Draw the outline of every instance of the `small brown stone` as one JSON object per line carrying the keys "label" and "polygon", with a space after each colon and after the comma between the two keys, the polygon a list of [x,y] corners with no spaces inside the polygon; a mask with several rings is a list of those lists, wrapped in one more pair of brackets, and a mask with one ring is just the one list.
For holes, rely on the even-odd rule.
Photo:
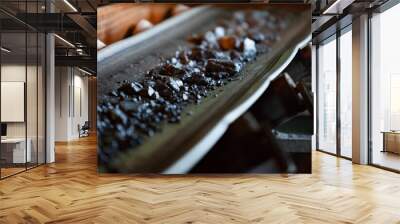
{"label": "small brown stone", "polygon": [[237,48],[239,44],[239,42],[237,38],[233,36],[222,36],[224,37],[220,37],[218,40],[219,47],[223,50],[231,50]]}

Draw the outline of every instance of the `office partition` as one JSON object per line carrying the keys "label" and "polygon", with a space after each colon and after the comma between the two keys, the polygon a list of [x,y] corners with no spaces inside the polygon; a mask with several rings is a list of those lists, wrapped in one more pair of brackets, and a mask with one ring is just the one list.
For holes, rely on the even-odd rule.
{"label": "office partition", "polygon": [[[1,49],[0,64],[0,79],[1,85],[0,110],[1,112],[0,119],[2,126],[2,137],[0,147],[0,178],[2,179],[15,174],[45,163],[45,93],[46,89],[45,78],[45,60],[46,56],[45,45],[45,34],[23,22],[23,16],[27,13],[38,13],[43,12],[43,1],[2,1],[0,4],[0,45]],[[17,15],[6,11],[11,7],[16,10]]]}

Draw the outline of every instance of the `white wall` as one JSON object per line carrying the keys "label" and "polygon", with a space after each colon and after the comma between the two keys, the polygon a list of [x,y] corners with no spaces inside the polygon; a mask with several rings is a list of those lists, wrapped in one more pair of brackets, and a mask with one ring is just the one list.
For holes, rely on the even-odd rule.
{"label": "white wall", "polygon": [[[9,64],[11,65],[2,65],[1,68],[1,81],[18,81],[25,82],[26,69],[25,65],[19,65],[15,64],[13,65]],[[7,123],[7,137],[25,137],[25,123],[23,122],[13,122],[11,123]],[[1,108],[2,110],[6,110],[6,108]]]}
{"label": "white wall", "polygon": [[75,138],[79,137],[78,129],[78,125],[83,125],[85,121],[88,121],[88,78],[80,75],[83,73],[79,73],[79,75],[74,74],[74,93],[73,91],[74,96],[72,96],[74,100],[74,107],[72,110],[73,114],[72,118],[72,129],[71,135],[72,133],[73,138]]}
{"label": "white wall", "polygon": [[[44,137],[45,132],[44,129],[45,124],[44,115],[44,83],[43,81],[44,75],[41,67],[32,66],[23,64],[3,64],[1,67],[1,81],[12,81],[24,82],[26,85],[26,106],[22,107],[20,112],[25,113],[26,111],[26,121],[20,122],[7,122],[7,137],[12,138],[28,138],[31,150],[32,160],[34,163],[38,157],[39,159],[38,163],[44,163],[45,144]],[[1,110],[11,110],[11,108],[6,108],[2,107]],[[40,156],[36,156],[38,152]],[[22,93],[25,94],[24,89]],[[7,97],[6,95],[1,97]]]}
{"label": "white wall", "polygon": [[70,74],[69,76],[70,70],[68,67],[56,67],[55,70],[55,141],[67,141],[69,138],[69,125],[68,121],[69,115],[69,97],[68,92],[69,94]]}
{"label": "white wall", "polygon": [[[1,66],[1,81],[11,81],[26,82],[25,78],[26,74],[26,68],[28,72],[28,75],[34,73],[36,76],[36,67],[31,66],[25,67],[25,65],[11,64],[6,64]],[[25,122],[7,122],[7,137],[25,137]],[[34,92],[30,93],[29,91],[27,94],[28,98],[32,97],[36,98],[36,89],[34,89]],[[36,114],[34,114],[34,120],[31,116],[33,114],[27,113],[28,121],[36,120]],[[32,99],[27,99],[28,103],[32,102]],[[7,110],[7,108],[0,108],[3,110]],[[29,128],[33,125],[28,125]],[[29,87],[28,90],[32,90]],[[33,84],[36,85],[36,82]],[[34,106],[36,107],[36,103]]]}
{"label": "white wall", "polygon": [[70,67],[56,67],[56,76],[55,107],[55,141],[67,141],[79,138],[78,125],[83,125],[85,121],[88,121],[88,78],[81,72],[78,69]]}

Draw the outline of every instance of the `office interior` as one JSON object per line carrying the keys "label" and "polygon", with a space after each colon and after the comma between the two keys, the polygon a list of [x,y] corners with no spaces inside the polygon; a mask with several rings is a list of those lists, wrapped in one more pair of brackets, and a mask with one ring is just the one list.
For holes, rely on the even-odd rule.
{"label": "office interior", "polygon": [[[3,0],[1,4],[1,42],[1,131],[2,135],[1,154],[1,179],[45,163],[55,162],[55,142],[64,142],[79,139],[82,127],[90,132],[95,133],[96,103],[96,28],[96,1],[51,1]],[[395,0],[374,2],[344,1],[316,1],[313,7],[313,86],[315,106],[313,148],[361,164],[367,164],[395,171],[400,171],[399,149],[400,105],[396,97],[400,90],[400,69],[396,60],[400,47],[397,41],[400,35],[394,27],[399,19],[400,6]]]}
{"label": "office interior", "polygon": [[[398,123],[398,84],[399,65],[396,53],[400,51],[398,24],[400,11],[398,1],[317,0],[313,6],[312,43],[313,73],[312,82],[314,105],[314,128],[312,160],[312,174],[302,175],[192,175],[188,177],[174,176],[147,176],[99,175],[97,171],[96,141],[94,136],[79,138],[76,125],[95,120],[95,103],[92,99],[96,80],[94,54],[79,56],[80,42],[92,48],[92,43],[77,40],[78,35],[89,36],[91,20],[95,14],[86,0],[7,1],[0,0],[1,89],[0,94],[2,116],[19,120],[1,122],[2,141],[0,153],[3,159],[3,142],[13,138],[23,148],[18,151],[14,145],[7,146],[20,153],[21,164],[5,164],[12,159],[1,160],[0,201],[0,222],[9,223],[94,223],[196,223],[398,223],[400,203],[397,199],[400,195],[399,162],[397,137]],[[51,24],[36,26],[30,20],[31,27],[26,25],[17,12],[26,13],[25,3],[45,3],[44,10],[76,15],[79,19],[65,19],[61,29],[57,17],[48,20]],[[12,97],[3,100],[4,92],[13,93]],[[27,156],[27,141],[31,146],[31,156]],[[95,124],[91,124],[89,135],[95,132]],[[5,69],[19,75],[5,75]],[[60,135],[56,134],[61,126],[64,131]],[[7,109],[12,107],[13,113],[6,113]],[[61,125],[56,122],[60,118],[64,118]],[[22,4],[23,8],[18,10],[17,3]]]}
{"label": "office interior", "polygon": [[89,1],[77,1],[73,4],[67,1],[23,0],[1,0],[0,5],[0,40],[1,54],[0,58],[1,104],[0,108],[1,114],[0,177],[2,179],[47,163],[55,162],[55,143],[72,141],[86,136],[91,133],[95,132],[96,108],[96,45],[95,39],[96,33],[96,5]]}
{"label": "office interior", "polygon": [[366,164],[393,171],[400,172],[400,102],[397,98],[400,94],[400,65],[396,56],[400,50],[399,38],[400,33],[396,25],[400,19],[400,4],[396,1],[376,1],[372,2],[350,1],[330,1],[315,5],[326,10],[314,11],[312,28],[313,34],[313,75],[315,99],[314,131],[313,148],[319,151],[350,160],[359,164]]}

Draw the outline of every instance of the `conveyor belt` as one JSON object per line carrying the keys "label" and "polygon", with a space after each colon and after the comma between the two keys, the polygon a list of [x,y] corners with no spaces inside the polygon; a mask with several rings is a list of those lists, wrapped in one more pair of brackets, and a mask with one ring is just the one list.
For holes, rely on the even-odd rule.
{"label": "conveyor belt", "polygon": [[[198,105],[191,105],[185,110],[194,112],[189,116],[184,115],[180,124],[166,124],[162,127],[162,131],[149,138],[141,146],[120,154],[107,165],[118,172],[141,173],[185,173],[192,168],[214,144],[232,122],[249,108],[265,90],[268,86],[270,81],[278,75],[285,68],[299,48],[310,41],[310,12],[308,6],[291,7],[292,13],[285,8],[290,27],[282,31],[281,38],[278,43],[274,45],[269,53],[261,55],[253,62],[244,66],[242,79],[231,82],[216,91],[219,97],[208,97]],[[98,99],[100,103],[103,99],[103,95],[117,86],[117,82],[127,79],[139,80],[143,78],[143,73],[165,58],[172,56],[177,48],[188,46],[186,39],[190,34],[203,32],[215,26],[218,19],[229,16],[236,8],[212,7],[199,7],[171,19],[148,31],[110,46],[99,52],[98,59]],[[266,10],[274,11],[279,10],[279,6],[269,6]],[[100,172],[109,172],[103,164],[99,164]],[[256,4],[256,8],[265,7]]]}

